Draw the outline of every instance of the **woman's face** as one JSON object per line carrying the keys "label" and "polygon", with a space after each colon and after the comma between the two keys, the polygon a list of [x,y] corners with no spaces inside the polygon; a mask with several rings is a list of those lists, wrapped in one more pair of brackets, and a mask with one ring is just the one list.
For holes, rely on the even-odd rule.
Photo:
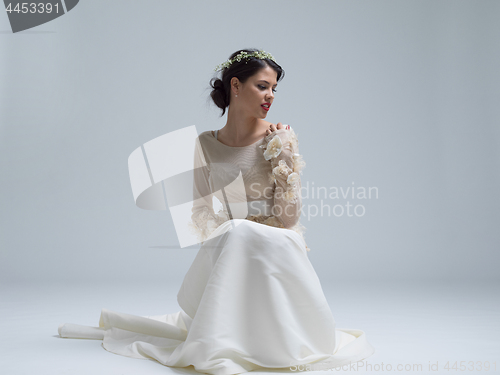
{"label": "woman's face", "polygon": [[267,66],[257,71],[257,73],[247,79],[245,83],[239,85],[238,98],[233,98],[231,99],[238,103],[238,107],[250,116],[257,118],[265,118],[274,100],[274,94],[277,84],[277,72],[270,67],[266,65]]}

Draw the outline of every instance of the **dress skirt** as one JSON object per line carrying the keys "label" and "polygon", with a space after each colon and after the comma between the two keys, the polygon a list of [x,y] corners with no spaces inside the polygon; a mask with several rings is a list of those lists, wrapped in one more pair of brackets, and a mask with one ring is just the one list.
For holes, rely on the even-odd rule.
{"label": "dress skirt", "polygon": [[221,224],[202,245],[186,275],[177,296],[177,300],[182,310],[175,313],[156,316],[138,316],[102,309],[98,328],[66,323],[59,326],[60,337],[101,339],[103,348],[111,352],[129,357],[155,360],[166,366],[179,367],[194,366],[196,371],[217,375],[228,375],[269,368],[297,369],[299,365],[316,370],[330,369],[359,361],[370,356],[374,351],[361,330],[336,329],[335,321],[323,292],[320,282],[308,258],[305,242],[299,234],[291,230],[269,226],[244,219],[234,219]]}

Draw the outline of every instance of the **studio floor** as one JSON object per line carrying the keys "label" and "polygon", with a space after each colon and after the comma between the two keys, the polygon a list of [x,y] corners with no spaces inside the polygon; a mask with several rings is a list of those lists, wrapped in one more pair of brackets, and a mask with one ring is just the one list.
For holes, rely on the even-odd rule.
{"label": "studio floor", "polygon": [[[348,368],[326,371],[340,373],[378,374],[389,372],[429,374],[479,373],[490,374],[500,373],[500,282],[355,282],[343,281],[336,283],[322,282],[324,292],[328,300],[338,328],[360,329],[366,332],[368,341],[375,347],[376,353],[368,359]],[[144,282],[140,283],[90,282],[85,284],[63,283],[22,283],[2,284],[0,292],[0,324],[2,335],[0,346],[0,372],[7,375],[24,374],[48,375],[65,374],[147,375],[166,374],[199,374],[192,368],[168,368],[152,360],[133,359],[107,352],[98,340],[59,338],[58,325],[67,322],[98,327],[101,308],[143,316],[172,313],[180,310],[176,300],[179,284]],[[277,372],[296,373],[301,369],[291,369]]]}

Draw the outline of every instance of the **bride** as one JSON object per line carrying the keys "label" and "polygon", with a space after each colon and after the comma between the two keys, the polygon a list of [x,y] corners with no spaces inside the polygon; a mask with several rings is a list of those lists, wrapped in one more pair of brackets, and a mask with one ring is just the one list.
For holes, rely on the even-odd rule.
{"label": "bride", "polygon": [[[373,354],[374,350],[361,330],[336,328],[334,319],[318,278],[308,258],[308,250],[300,220],[302,202],[300,173],[305,164],[299,152],[297,136],[292,128],[279,122],[275,125],[264,120],[274,104],[276,88],[284,73],[272,55],[261,50],[247,49],[237,51],[215,69],[222,75],[211,80],[211,98],[228,118],[223,129],[200,133],[196,143],[191,227],[202,245],[186,275],[177,296],[181,311],[157,316],[138,316],[102,309],[98,327],[89,327],[68,323],[59,325],[59,336],[67,338],[88,338],[102,340],[102,346],[108,351],[129,357],[155,360],[166,366],[177,367],[193,366],[196,371],[218,375],[227,375],[272,368],[299,370],[322,370],[335,368],[362,360]],[[243,189],[224,189],[241,172]],[[220,211],[214,212],[213,197],[225,203]],[[238,200],[245,203],[244,209],[234,203]]]}

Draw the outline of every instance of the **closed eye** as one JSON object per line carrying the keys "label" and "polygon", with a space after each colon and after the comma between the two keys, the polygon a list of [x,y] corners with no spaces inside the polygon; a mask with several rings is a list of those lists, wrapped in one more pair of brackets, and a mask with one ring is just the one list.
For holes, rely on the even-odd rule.
{"label": "closed eye", "polygon": [[[258,87],[262,90],[266,89],[266,87],[262,85],[258,85]],[[276,89],[272,89],[273,92],[277,92],[277,90]]]}

